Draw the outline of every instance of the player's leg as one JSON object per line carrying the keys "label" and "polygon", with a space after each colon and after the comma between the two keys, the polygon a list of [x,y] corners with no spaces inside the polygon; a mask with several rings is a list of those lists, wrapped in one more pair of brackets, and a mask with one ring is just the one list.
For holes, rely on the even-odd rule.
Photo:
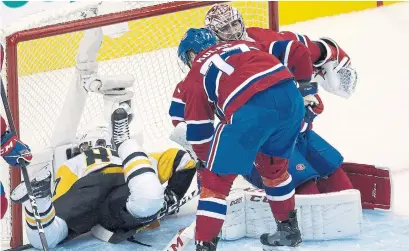
{"label": "player's leg", "polygon": [[164,190],[159,180],[158,176],[151,163],[148,157],[143,150],[140,142],[135,139],[130,139],[129,126],[131,115],[131,108],[127,103],[123,102],[119,106],[114,112],[111,117],[113,129],[113,140],[118,151],[119,156],[123,162],[123,170],[126,184],[127,184],[130,193],[126,203],[126,210],[136,218],[141,219],[146,218],[146,221],[150,221],[151,218],[155,218],[156,214],[162,209],[164,202]]}
{"label": "player's leg", "polygon": [[259,238],[267,251],[272,246],[297,246],[301,241],[301,237],[296,216],[294,195],[295,193],[295,183],[292,177],[288,172],[288,160],[292,155],[301,127],[301,123],[305,113],[302,97],[292,81],[287,81],[290,83],[284,83],[271,88],[260,98],[259,102],[271,108],[271,118],[277,117],[275,120],[270,120],[269,126],[273,129],[268,137],[260,148],[260,152],[273,157],[273,165],[257,168],[262,177],[270,207],[277,222],[277,231],[272,234],[264,234]]}
{"label": "player's leg", "polygon": [[258,150],[261,145],[269,136],[271,129],[267,126],[261,126],[265,120],[270,119],[270,114],[265,114],[270,110],[260,106],[246,104],[239,109],[234,115],[232,120],[228,124],[224,123],[220,123],[216,128],[212,142],[206,166],[203,170],[198,170],[198,177],[201,191],[196,218],[196,246],[197,250],[216,250],[216,244],[215,239],[218,235],[224,222],[227,209],[226,202],[226,198],[229,194],[232,183],[238,174],[245,175],[250,173]]}
{"label": "player's leg", "polygon": [[[257,94],[244,105],[233,115],[228,124],[219,124],[215,131],[208,158],[206,168],[203,172],[199,172],[199,178],[200,186],[202,191],[198,207],[196,222],[196,246],[197,250],[215,250],[215,246],[212,238],[216,237],[220,230],[224,220],[227,208],[225,199],[229,192],[233,181],[237,174],[245,175],[250,173],[258,150],[261,146],[277,128],[280,119],[280,115],[293,118],[295,114],[299,114],[298,125],[294,130],[298,132],[294,134],[293,142],[286,142],[291,152],[295,143],[295,139],[300,129],[303,111],[298,111],[298,108],[303,109],[303,101],[294,83],[290,82],[281,84],[283,86],[290,86],[289,89],[294,88],[294,92],[299,99],[295,109],[291,102],[287,102],[285,105],[289,114],[278,114],[276,109],[277,103],[281,104],[280,100],[272,101],[271,95],[262,93]],[[289,194],[292,193],[291,184],[287,187],[283,182],[291,181],[291,177],[283,172],[280,178],[284,179],[282,182],[286,189],[290,189]],[[276,95],[284,98],[290,96],[285,90]],[[284,130],[286,125],[280,124]],[[284,160],[283,163],[288,162],[288,160]],[[211,220],[213,224],[208,224]],[[286,165],[281,163],[278,165]],[[287,196],[286,192],[283,196]]]}
{"label": "player's leg", "polygon": [[[56,210],[52,201],[51,194],[51,173],[45,170],[39,172],[35,178],[30,182],[33,189],[33,193],[36,198],[36,202],[46,238],[49,247],[52,248],[66,238],[68,234],[68,228],[66,222],[56,215]],[[24,207],[26,228],[27,236],[31,245],[36,248],[40,249],[42,248],[42,244],[38,234],[36,223],[31,205],[28,199],[27,191],[24,183],[20,183],[12,192],[11,199],[14,203],[22,203]]]}
{"label": "player's leg", "polygon": [[338,168],[331,174],[327,177],[323,177],[317,180],[317,186],[320,192],[323,193],[337,192],[349,189],[353,189],[354,188],[349,178],[342,168]]}
{"label": "player's leg", "polygon": [[297,187],[296,188],[296,194],[301,194],[305,195],[310,194],[320,194],[320,192],[318,189],[317,184],[315,179],[311,180],[309,180]]}
{"label": "player's leg", "polygon": [[[296,188],[296,194],[319,194],[319,192],[315,180],[319,176],[316,172],[304,157],[301,153],[298,147],[298,142],[289,161],[288,171],[291,175]],[[250,174],[243,176],[247,181],[257,188],[264,189],[264,185],[261,177],[258,171],[254,167]],[[254,165],[264,167],[265,165],[268,169],[268,166],[273,165],[273,158],[269,157],[263,157],[264,154],[259,153]]]}

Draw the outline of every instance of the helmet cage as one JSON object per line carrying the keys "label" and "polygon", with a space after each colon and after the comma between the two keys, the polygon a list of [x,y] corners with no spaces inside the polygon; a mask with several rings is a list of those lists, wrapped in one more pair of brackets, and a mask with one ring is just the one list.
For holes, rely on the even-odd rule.
{"label": "helmet cage", "polygon": [[238,12],[236,8],[230,6],[225,4],[217,4],[212,7],[208,12],[205,18],[205,24],[206,28],[212,30],[217,37],[223,41],[232,41],[242,39],[245,32],[245,27],[242,15]]}

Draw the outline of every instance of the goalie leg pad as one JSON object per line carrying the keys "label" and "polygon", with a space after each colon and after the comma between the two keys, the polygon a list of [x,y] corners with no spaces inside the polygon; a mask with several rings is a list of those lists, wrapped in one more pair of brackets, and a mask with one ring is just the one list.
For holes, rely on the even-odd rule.
{"label": "goalie leg pad", "polygon": [[236,240],[242,238],[246,236],[246,222],[245,199],[245,191],[242,189],[234,189],[229,195],[226,199],[227,203],[227,211],[225,220],[221,231],[219,237],[225,240]]}
{"label": "goalie leg pad", "polygon": [[370,165],[353,163],[343,163],[342,168],[348,176],[354,188],[359,190],[361,193],[362,207],[366,209],[376,209],[374,208],[389,210],[387,209],[391,209],[391,198],[392,190],[390,176],[390,170],[386,168],[375,167],[374,165]]}
{"label": "goalie leg pad", "polygon": [[[311,240],[315,241],[330,240],[354,237],[360,234],[362,227],[362,212],[360,194],[358,190],[353,189],[334,193],[311,195],[295,195],[295,207],[297,210],[297,216],[303,240]],[[236,208],[227,209],[228,214],[225,221],[221,235],[222,239],[229,240],[237,239],[243,237],[259,238],[260,235],[267,232],[274,232],[276,229],[275,219],[272,217],[268,200],[264,191],[257,189],[247,189],[242,192],[245,198],[245,203],[233,203],[240,196],[232,197],[228,197],[227,206]],[[242,218],[239,212],[244,205],[245,211],[245,224],[246,234],[242,234]]]}

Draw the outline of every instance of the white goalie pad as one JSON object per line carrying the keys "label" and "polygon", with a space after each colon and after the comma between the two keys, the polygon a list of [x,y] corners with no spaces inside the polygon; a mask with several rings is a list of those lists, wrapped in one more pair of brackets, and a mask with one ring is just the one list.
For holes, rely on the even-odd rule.
{"label": "white goalie pad", "polygon": [[313,81],[317,82],[322,88],[328,92],[347,99],[354,93],[356,87],[357,81],[357,73],[354,69],[349,66],[345,66],[340,68],[338,62],[334,61],[331,61],[326,63],[322,66],[321,73],[315,75]]}
{"label": "white goalie pad", "polygon": [[[312,240],[316,241],[340,239],[354,237],[360,234],[362,226],[362,212],[360,192],[354,189],[332,193],[313,195],[296,195],[296,206],[299,225],[303,240]],[[226,219],[222,229],[221,238],[227,240],[234,240],[246,237],[257,238],[264,233],[271,233],[276,231],[276,224],[271,212],[270,206],[263,190],[253,189],[236,191],[227,198],[227,204],[228,206]]]}

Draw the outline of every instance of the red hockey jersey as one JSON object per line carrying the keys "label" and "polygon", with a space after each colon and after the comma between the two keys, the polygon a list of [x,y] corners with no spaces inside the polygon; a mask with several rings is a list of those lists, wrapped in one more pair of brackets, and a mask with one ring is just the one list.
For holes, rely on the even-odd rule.
{"label": "red hockey jersey", "polygon": [[298,41],[305,45],[309,50],[311,55],[311,59],[313,63],[317,62],[320,57],[321,53],[319,46],[314,42],[310,40],[308,36],[295,33],[288,31],[284,31],[278,32],[268,29],[261,28],[255,27],[250,27],[246,29],[248,37],[259,43],[271,43],[275,41],[287,40]]}
{"label": "red hockey jersey", "polygon": [[187,139],[192,145],[195,152],[200,159],[206,160],[214,129],[213,125],[215,113],[223,123],[228,123],[232,115],[236,111],[252,97],[257,93],[286,80],[294,78],[293,73],[299,79],[309,81],[312,74],[312,63],[308,49],[300,43],[295,41],[283,41],[271,43],[256,43],[245,41],[232,41],[211,47],[197,55],[194,60],[190,71],[185,80],[178,85],[181,90],[180,101],[185,102],[184,117],[187,124]]}

